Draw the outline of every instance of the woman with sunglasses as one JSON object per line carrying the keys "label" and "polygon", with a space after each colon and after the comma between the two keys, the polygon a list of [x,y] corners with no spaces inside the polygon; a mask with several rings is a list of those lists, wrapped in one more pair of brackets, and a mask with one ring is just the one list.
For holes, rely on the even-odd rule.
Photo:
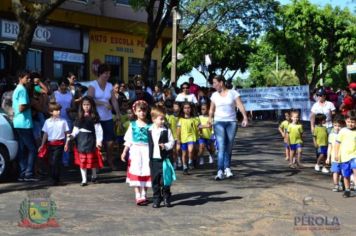
{"label": "woman with sunglasses", "polygon": [[181,93],[178,94],[175,100],[175,101],[180,103],[187,102],[192,103],[196,105],[198,104],[198,102],[194,94],[190,94],[189,91],[189,83],[185,82],[181,85]]}

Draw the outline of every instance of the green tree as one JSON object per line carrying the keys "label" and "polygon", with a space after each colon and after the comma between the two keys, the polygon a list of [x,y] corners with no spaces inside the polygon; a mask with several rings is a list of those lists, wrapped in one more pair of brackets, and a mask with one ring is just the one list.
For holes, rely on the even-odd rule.
{"label": "green tree", "polygon": [[35,1],[24,0],[12,0],[12,10],[16,18],[19,25],[19,31],[18,36],[16,40],[13,45],[13,48],[15,52],[15,57],[14,59],[16,67],[15,70],[20,69],[24,69],[26,65],[26,55],[28,51],[31,44],[36,27],[45,20],[47,16],[53,12],[56,8],[66,1],[64,0]]}
{"label": "green tree", "polygon": [[[314,88],[319,80],[326,77],[329,72],[336,66],[340,64],[345,64],[346,59],[351,62],[355,59],[356,51],[356,18],[347,9],[333,8],[329,5],[322,8],[312,4],[306,0],[294,0],[291,4],[280,7],[277,13],[277,25],[268,32],[268,37],[275,50],[280,54],[285,55],[287,63],[295,70],[301,84],[309,84],[311,88]],[[319,73],[319,68],[322,63],[323,68],[322,73]]]}
{"label": "green tree", "polygon": [[141,71],[141,75],[144,80],[148,79],[149,72],[149,68],[151,61],[152,56],[152,52],[161,36],[163,31],[166,27],[170,18],[173,7],[177,7],[179,3],[179,0],[130,0],[130,4],[135,10],[143,9],[147,12],[147,24],[148,28],[145,43],[145,48],[143,58]]}
{"label": "green tree", "polygon": [[[247,36],[242,37],[231,35],[227,32],[221,32],[217,30],[214,30],[207,33],[203,37],[196,39],[186,39],[179,47],[186,47],[184,58],[179,61],[177,68],[177,75],[181,75],[191,71],[192,68],[201,65],[204,60],[205,55],[209,54],[212,59],[212,64],[204,71],[202,71],[202,74],[207,80],[211,74],[223,74],[228,70],[239,70],[244,71],[247,67],[247,58],[251,51],[251,49],[247,42]],[[200,27],[204,29],[204,25]],[[168,69],[166,73],[168,73]]]}
{"label": "green tree", "polygon": [[267,41],[265,35],[252,43],[253,52],[248,58],[248,66],[249,76],[248,80],[250,80],[254,86],[273,86],[294,85],[299,84],[297,77],[290,67],[286,62],[286,58],[282,55],[278,55],[273,48],[273,46]]}
{"label": "green tree", "polygon": [[[180,26],[182,33],[178,41],[179,46],[178,50],[185,58],[192,55],[192,47],[197,47],[194,45],[201,44],[207,38],[211,38],[210,34],[216,34],[218,31],[230,36],[230,40],[242,37],[248,39],[258,36],[261,31],[274,22],[274,13],[278,3],[273,0],[181,0],[180,7],[183,17]],[[163,54],[162,65],[164,75],[169,75],[171,56],[171,44],[167,44]],[[193,57],[192,61],[196,60],[193,66],[196,66],[203,62],[204,56],[196,52],[198,58]],[[215,44],[211,44],[203,54],[212,54],[209,50],[216,51],[214,48],[219,46]],[[178,65],[181,69],[187,66],[187,61],[179,61]],[[180,73],[190,71],[191,67],[185,70]],[[217,59],[216,57],[213,57],[213,63]],[[242,44],[238,41],[237,46]],[[223,67],[223,65],[218,65]]]}

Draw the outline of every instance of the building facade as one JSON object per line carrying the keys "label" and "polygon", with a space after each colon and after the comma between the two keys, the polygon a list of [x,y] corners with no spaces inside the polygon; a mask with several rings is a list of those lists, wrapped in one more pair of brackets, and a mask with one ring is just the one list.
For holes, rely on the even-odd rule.
{"label": "building facade", "polygon": [[[65,76],[69,72],[74,72],[80,80],[91,80],[96,78],[96,70],[99,63],[107,63],[112,66],[112,81],[127,81],[135,75],[140,73],[141,62],[143,57],[147,27],[145,22],[147,17],[146,13],[142,11],[134,11],[129,5],[127,0],[68,0],[52,13],[43,24],[39,25],[36,29],[30,49],[27,55],[27,69],[39,72],[46,78],[57,80]],[[18,25],[11,10],[11,0],[3,0],[0,6],[0,66],[1,76],[7,73],[9,58],[9,48],[16,39],[18,32]],[[170,28],[167,28],[155,48],[152,57],[149,79],[150,84],[154,84],[161,75],[161,60],[162,48],[171,38]]]}

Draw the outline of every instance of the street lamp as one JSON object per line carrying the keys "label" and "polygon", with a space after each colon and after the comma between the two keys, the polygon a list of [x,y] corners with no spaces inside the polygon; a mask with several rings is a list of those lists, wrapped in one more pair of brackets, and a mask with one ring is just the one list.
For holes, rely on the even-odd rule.
{"label": "street lamp", "polygon": [[177,21],[181,19],[181,16],[176,6],[172,8],[173,18],[172,40],[172,49],[171,68],[171,83],[176,82],[176,72],[177,54],[177,30],[178,26],[177,25]]}

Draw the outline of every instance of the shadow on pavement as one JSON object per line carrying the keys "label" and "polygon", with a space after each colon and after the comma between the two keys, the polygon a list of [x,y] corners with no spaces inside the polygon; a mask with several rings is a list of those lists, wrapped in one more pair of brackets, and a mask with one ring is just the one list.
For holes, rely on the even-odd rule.
{"label": "shadow on pavement", "polygon": [[[212,192],[195,192],[183,193],[172,195],[172,205],[175,206],[181,205],[192,206],[203,205],[209,202],[223,202],[231,200],[239,199],[243,198],[240,196],[220,197],[216,197],[216,195],[221,195],[227,193],[226,191],[214,191]],[[183,199],[188,199],[186,200]],[[179,200],[184,200],[182,201]]]}

